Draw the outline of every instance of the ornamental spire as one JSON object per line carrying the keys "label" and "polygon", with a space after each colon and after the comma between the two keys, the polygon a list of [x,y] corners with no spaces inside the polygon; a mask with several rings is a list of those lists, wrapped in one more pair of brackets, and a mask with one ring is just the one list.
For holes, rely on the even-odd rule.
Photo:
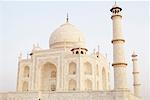
{"label": "ornamental spire", "polygon": [[115,5],[117,5],[117,2],[115,0]]}
{"label": "ornamental spire", "polygon": [[66,22],[69,22],[69,17],[67,12]]}

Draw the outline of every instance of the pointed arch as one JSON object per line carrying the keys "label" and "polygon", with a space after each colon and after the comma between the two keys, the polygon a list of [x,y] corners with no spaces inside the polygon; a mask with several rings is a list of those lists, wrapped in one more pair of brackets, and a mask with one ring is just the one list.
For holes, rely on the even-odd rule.
{"label": "pointed arch", "polygon": [[30,70],[29,66],[25,66],[23,72],[23,77],[29,77],[29,74]]}
{"label": "pointed arch", "polygon": [[24,81],[22,87],[22,91],[28,91],[28,82],[26,81]]}
{"label": "pointed arch", "polygon": [[92,74],[92,66],[89,62],[85,62],[87,63],[84,63],[84,66],[85,74]]}
{"label": "pointed arch", "polygon": [[92,81],[88,79],[86,80],[85,81],[85,90],[87,91],[92,90]]}
{"label": "pointed arch", "polygon": [[76,90],[76,87],[77,85],[75,80],[71,79],[70,81],[69,79],[69,90],[74,91]]}
{"label": "pointed arch", "polygon": [[56,89],[56,85],[57,73],[57,69],[55,65],[52,63],[49,62],[45,63],[42,67],[41,65],[40,72],[40,89],[46,91],[55,91]]}
{"label": "pointed arch", "polygon": [[69,74],[76,74],[76,63],[72,62],[70,63],[69,64]]}
{"label": "pointed arch", "polygon": [[103,66],[102,73],[102,80],[103,90],[106,90],[106,71],[104,67]]}

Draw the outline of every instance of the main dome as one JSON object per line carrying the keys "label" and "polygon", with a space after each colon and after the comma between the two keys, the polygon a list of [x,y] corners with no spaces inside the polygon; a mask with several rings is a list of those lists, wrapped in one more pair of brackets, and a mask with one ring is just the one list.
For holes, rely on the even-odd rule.
{"label": "main dome", "polygon": [[80,47],[82,45],[83,48],[85,45],[85,40],[84,33],[80,32],[76,27],[68,22],[64,23],[66,24],[59,25],[61,26],[57,28],[51,35],[49,42],[49,47],[52,48],[62,48],[66,47],[68,48],[72,48],[76,45],[80,43]]}

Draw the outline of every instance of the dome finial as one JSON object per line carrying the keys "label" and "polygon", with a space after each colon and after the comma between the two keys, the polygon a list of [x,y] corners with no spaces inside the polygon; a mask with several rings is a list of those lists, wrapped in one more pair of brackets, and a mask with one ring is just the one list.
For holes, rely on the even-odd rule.
{"label": "dome finial", "polygon": [[66,22],[69,22],[69,17],[67,12],[67,15]]}
{"label": "dome finial", "polygon": [[115,5],[117,5],[117,2],[115,0]]}

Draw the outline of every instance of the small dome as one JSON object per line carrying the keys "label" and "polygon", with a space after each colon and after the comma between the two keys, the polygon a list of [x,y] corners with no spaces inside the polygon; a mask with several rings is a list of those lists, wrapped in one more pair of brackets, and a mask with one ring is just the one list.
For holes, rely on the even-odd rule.
{"label": "small dome", "polygon": [[85,41],[84,34],[81,32],[73,25],[68,22],[65,22],[67,23],[63,24],[52,33],[49,41],[49,47],[52,48],[62,48],[64,47],[73,48],[75,44],[76,45],[79,41],[81,43],[79,44],[85,45]]}
{"label": "small dome", "polygon": [[120,9],[121,12],[122,8],[118,6],[116,2],[115,3],[111,9],[110,10],[112,13],[112,10],[117,8]]}
{"label": "small dome", "polygon": [[137,57],[138,55],[134,52],[136,51],[133,51],[132,56],[133,57]]}

